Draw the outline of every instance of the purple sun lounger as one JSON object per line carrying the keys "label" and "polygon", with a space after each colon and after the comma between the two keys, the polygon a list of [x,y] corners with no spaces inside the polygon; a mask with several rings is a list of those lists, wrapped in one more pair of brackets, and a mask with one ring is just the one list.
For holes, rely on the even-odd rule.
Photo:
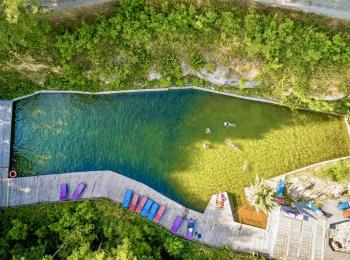
{"label": "purple sun lounger", "polygon": [[68,192],[68,184],[66,183],[62,183],[60,186],[60,196],[59,200],[62,201],[67,200]]}
{"label": "purple sun lounger", "polygon": [[79,199],[80,196],[84,190],[86,186],[86,184],[82,183],[80,183],[74,192],[72,196],[71,200],[74,200],[72,201]]}
{"label": "purple sun lounger", "polygon": [[176,234],[181,225],[183,221],[183,216],[177,216],[174,222],[172,227],[171,232],[175,234],[175,232]]}

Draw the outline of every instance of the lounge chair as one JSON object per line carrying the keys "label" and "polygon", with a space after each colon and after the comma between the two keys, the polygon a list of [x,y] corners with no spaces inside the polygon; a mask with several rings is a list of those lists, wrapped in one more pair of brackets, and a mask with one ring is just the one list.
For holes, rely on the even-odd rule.
{"label": "lounge chair", "polygon": [[80,196],[84,190],[86,186],[86,184],[82,183],[80,183],[74,192],[71,199],[72,200],[74,201],[79,199]]}
{"label": "lounge chair", "polygon": [[343,211],[343,217],[346,218],[350,218],[350,210],[347,210]]}
{"label": "lounge chair", "polygon": [[345,210],[350,208],[350,202],[346,201],[347,202],[339,202],[337,206],[338,209],[341,210]]}
{"label": "lounge chair", "polygon": [[320,209],[311,201],[308,201],[306,204],[306,205],[317,217],[321,217],[325,218],[326,216],[326,214]]}
{"label": "lounge chair", "polygon": [[191,218],[190,219],[188,222],[187,228],[186,237],[188,240],[192,240],[195,226],[195,220]]}
{"label": "lounge chair", "polygon": [[130,204],[133,192],[133,190],[131,189],[127,189],[127,191],[126,191],[122,205],[123,208],[128,208]]}
{"label": "lounge chair", "polygon": [[277,191],[276,192],[277,197],[282,197],[284,192],[285,186],[285,178],[282,178],[279,183],[277,187]]}
{"label": "lounge chair", "polygon": [[299,211],[292,208],[288,206],[282,206],[282,210],[283,210],[285,216],[298,219],[303,221],[304,217]]}
{"label": "lounge chair", "polygon": [[224,200],[223,195],[220,191],[220,193],[216,194],[216,208],[219,209],[223,209],[224,207]]}
{"label": "lounge chair", "polygon": [[130,206],[130,211],[134,212],[136,208],[137,203],[140,196],[139,194],[135,193],[133,196]]}
{"label": "lounge chair", "polygon": [[158,212],[154,218],[153,221],[158,224],[164,213],[166,209],[167,208],[163,205],[161,205],[161,206],[158,211]]}
{"label": "lounge chair", "polygon": [[280,205],[285,205],[286,203],[285,199],[283,198],[277,198],[277,203]]}
{"label": "lounge chair", "polygon": [[177,232],[180,227],[182,223],[184,218],[182,217],[184,216],[177,216],[175,220],[171,229],[171,232],[175,234],[176,232],[177,234]]}
{"label": "lounge chair", "polygon": [[63,201],[66,200],[67,200],[68,192],[68,184],[66,183],[62,183],[60,186],[60,196],[59,200]]}
{"label": "lounge chair", "polygon": [[141,212],[141,216],[146,217],[149,215],[150,210],[153,203],[153,200],[149,199],[148,200],[146,204],[143,208]]}
{"label": "lounge chair", "polygon": [[148,199],[149,198],[145,196],[143,197],[142,198],[135,211],[136,212],[140,214],[141,212],[141,211],[145,205]]}
{"label": "lounge chair", "polygon": [[159,207],[159,205],[155,202],[154,202],[150,210],[149,214],[147,218],[148,220],[152,221],[157,212],[157,211]]}

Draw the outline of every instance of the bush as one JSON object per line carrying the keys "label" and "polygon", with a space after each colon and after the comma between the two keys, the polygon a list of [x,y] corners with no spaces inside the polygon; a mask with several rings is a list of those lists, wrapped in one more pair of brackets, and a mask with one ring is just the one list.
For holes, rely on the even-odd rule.
{"label": "bush", "polygon": [[318,176],[322,178],[334,181],[340,183],[345,183],[350,182],[350,160],[346,160],[338,162],[334,165],[326,167],[327,168],[322,169]]}
{"label": "bush", "polygon": [[207,62],[206,61],[204,57],[201,53],[196,52],[192,54],[190,60],[190,64],[193,69],[198,71],[199,70],[205,66]]}

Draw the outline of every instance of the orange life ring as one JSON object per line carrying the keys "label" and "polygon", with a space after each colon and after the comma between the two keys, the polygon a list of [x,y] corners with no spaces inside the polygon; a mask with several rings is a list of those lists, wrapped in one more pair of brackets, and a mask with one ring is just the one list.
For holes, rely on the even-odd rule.
{"label": "orange life ring", "polygon": [[9,172],[9,178],[16,178],[17,176],[17,175],[16,171],[13,170]]}

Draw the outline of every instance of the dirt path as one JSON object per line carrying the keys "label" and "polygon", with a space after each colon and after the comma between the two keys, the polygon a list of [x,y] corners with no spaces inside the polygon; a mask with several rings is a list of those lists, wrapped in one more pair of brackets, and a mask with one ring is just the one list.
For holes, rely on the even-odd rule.
{"label": "dirt path", "polygon": [[342,19],[350,20],[350,0],[255,0],[253,1],[289,9],[300,10],[309,13],[313,13],[327,16]]}
{"label": "dirt path", "polygon": [[[312,13],[324,15],[331,17],[343,19],[350,20],[350,0],[253,0],[253,1],[265,4],[272,5],[284,8],[297,10],[301,10],[308,13]],[[61,11],[69,9],[76,8],[85,7],[91,5],[105,3],[112,0],[40,0],[41,4],[50,8],[57,11]]]}

